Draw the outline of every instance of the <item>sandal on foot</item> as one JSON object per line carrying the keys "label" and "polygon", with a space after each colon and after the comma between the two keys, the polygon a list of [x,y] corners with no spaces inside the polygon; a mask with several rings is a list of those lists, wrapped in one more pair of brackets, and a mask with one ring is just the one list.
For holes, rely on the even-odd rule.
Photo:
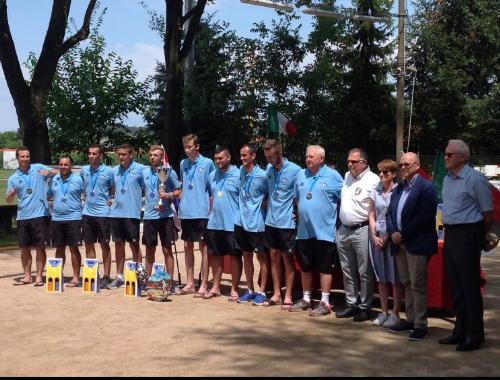
{"label": "sandal on foot", "polygon": [[178,295],[183,295],[194,294],[195,292],[196,291],[192,288],[184,289],[186,288],[176,288],[175,294]]}
{"label": "sandal on foot", "polygon": [[265,301],[264,300],[263,306],[271,306],[280,305],[282,304],[281,300],[277,300],[269,299]]}
{"label": "sandal on foot", "polygon": [[30,281],[26,281],[23,279],[21,280],[16,281],[11,285],[16,286],[21,286],[30,284],[32,283],[31,279]]}
{"label": "sandal on foot", "polygon": [[239,295],[231,295],[228,297],[228,301],[231,302],[237,302],[239,299]]}
{"label": "sandal on foot", "polygon": [[34,287],[40,287],[44,286],[44,282],[42,281],[35,281],[34,283]]}
{"label": "sandal on foot", "polygon": [[287,311],[293,306],[293,302],[283,302],[281,306],[281,310],[283,310]]}
{"label": "sandal on foot", "polygon": [[72,288],[79,287],[80,285],[80,283],[78,282],[74,282],[72,281],[68,283],[67,282],[66,287]]}
{"label": "sandal on foot", "polygon": [[220,293],[216,293],[208,292],[204,294],[203,298],[206,299],[212,299],[218,297],[222,296],[221,295]]}

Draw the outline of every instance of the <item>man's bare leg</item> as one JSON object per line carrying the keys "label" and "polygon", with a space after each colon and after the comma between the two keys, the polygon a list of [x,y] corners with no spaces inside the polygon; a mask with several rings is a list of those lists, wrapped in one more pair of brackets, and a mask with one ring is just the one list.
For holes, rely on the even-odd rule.
{"label": "man's bare leg", "polygon": [[[31,283],[32,279],[31,274],[32,262],[31,247],[22,247],[20,248],[21,254],[21,260],[24,274],[23,281],[23,282],[27,282]],[[38,270],[37,272],[37,278],[38,276]],[[38,251],[37,254],[38,256]]]}
{"label": "man's bare leg", "polygon": [[75,284],[79,283],[80,269],[82,260],[81,255],[79,251],[78,246],[71,246],[69,247],[71,254],[71,258],[73,273],[73,277],[71,281],[71,282]]}
{"label": "man's bare leg", "polygon": [[271,269],[273,284],[273,294],[271,300],[275,302],[281,302],[281,276],[282,272],[281,267],[281,261],[282,255],[280,250],[270,249],[271,263]]}
{"label": "man's bare leg", "polygon": [[[36,247],[36,280],[39,284],[43,282],[43,273],[47,257],[46,254],[45,246],[39,246],[41,247]],[[30,271],[31,269],[31,262],[30,264]],[[31,258],[31,253],[30,256]]]}
{"label": "man's bare leg", "polygon": [[292,303],[292,294],[294,282],[295,274],[295,270],[293,262],[293,256],[287,253],[283,253],[283,260],[285,268],[285,280],[286,288],[284,300],[284,304],[288,304]]}
{"label": "man's bare leg", "polygon": [[[231,256],[231,277],[232,283],[230,297],[236,300],[240,297],[239,296],[238,290],[242,272],[242,265],[243,267],[242,257],[238,255],[239,256]],[[253,278],[252,280],[252,286],[253,284]],[[253,262],[252,265],[253,267]]]}

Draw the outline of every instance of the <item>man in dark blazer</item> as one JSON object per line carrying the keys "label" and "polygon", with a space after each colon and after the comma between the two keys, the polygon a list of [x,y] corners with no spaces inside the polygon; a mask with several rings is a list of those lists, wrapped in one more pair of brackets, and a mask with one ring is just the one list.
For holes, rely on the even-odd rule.
{"label": "man in dark blazer", "polygon": [[437,193],[433,184],[417,174],[420,164],[417,155],[411,151],[401,156],[399,167],[403,180],[403,184],[394,190],[386,216],[387,230],[393,244],[393,250],[396,260],[399,277],[405,288],[405,305],[407,320],[388,330],[392,332],[411,332],[408,339],[412,341],[419,341],[427,335],[427,290],[426,286],[427,264],[428,258],[437,252],[436,214],[437,204]]}

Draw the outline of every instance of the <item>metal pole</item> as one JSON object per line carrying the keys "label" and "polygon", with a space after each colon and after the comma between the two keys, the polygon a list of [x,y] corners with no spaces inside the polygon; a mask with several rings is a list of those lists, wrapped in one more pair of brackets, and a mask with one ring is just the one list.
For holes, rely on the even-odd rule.
{"label": "metal pole", "polygon": [[405,0],[399,0],[398,19],[398,44],[397,67],[400,71],[397,77],[397,97],[396,120],[396,157],[398,163],[403,150],[403,139],[404,117],[404,109],[405,105],[404,96],[405,54],[405,34],[404,30],[405,26]]}
{"label": "metal pole", "polygon": [[410,145],[411,132],[412,118],[413,105],[414,95],[414,90],[416,79],[416,73],[414,73],[414,76],[412,86],[412,92],[410,108],[409,124],[408,129],[408,135],[407,148],[407,152],[409,151]]}

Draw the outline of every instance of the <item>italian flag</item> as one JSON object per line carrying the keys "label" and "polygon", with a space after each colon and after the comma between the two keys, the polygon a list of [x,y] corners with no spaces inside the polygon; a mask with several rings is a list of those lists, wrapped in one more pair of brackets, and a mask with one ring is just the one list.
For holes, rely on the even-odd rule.
{"label": "italian flag", "polygon": [[293,122],[291,121],[284,115],[280,112],[277,111],[275,107],[269,107],[268,129],[269,133],[279,135],[283,134],[289,136],[295,136],[297,132],[297,128]]}

